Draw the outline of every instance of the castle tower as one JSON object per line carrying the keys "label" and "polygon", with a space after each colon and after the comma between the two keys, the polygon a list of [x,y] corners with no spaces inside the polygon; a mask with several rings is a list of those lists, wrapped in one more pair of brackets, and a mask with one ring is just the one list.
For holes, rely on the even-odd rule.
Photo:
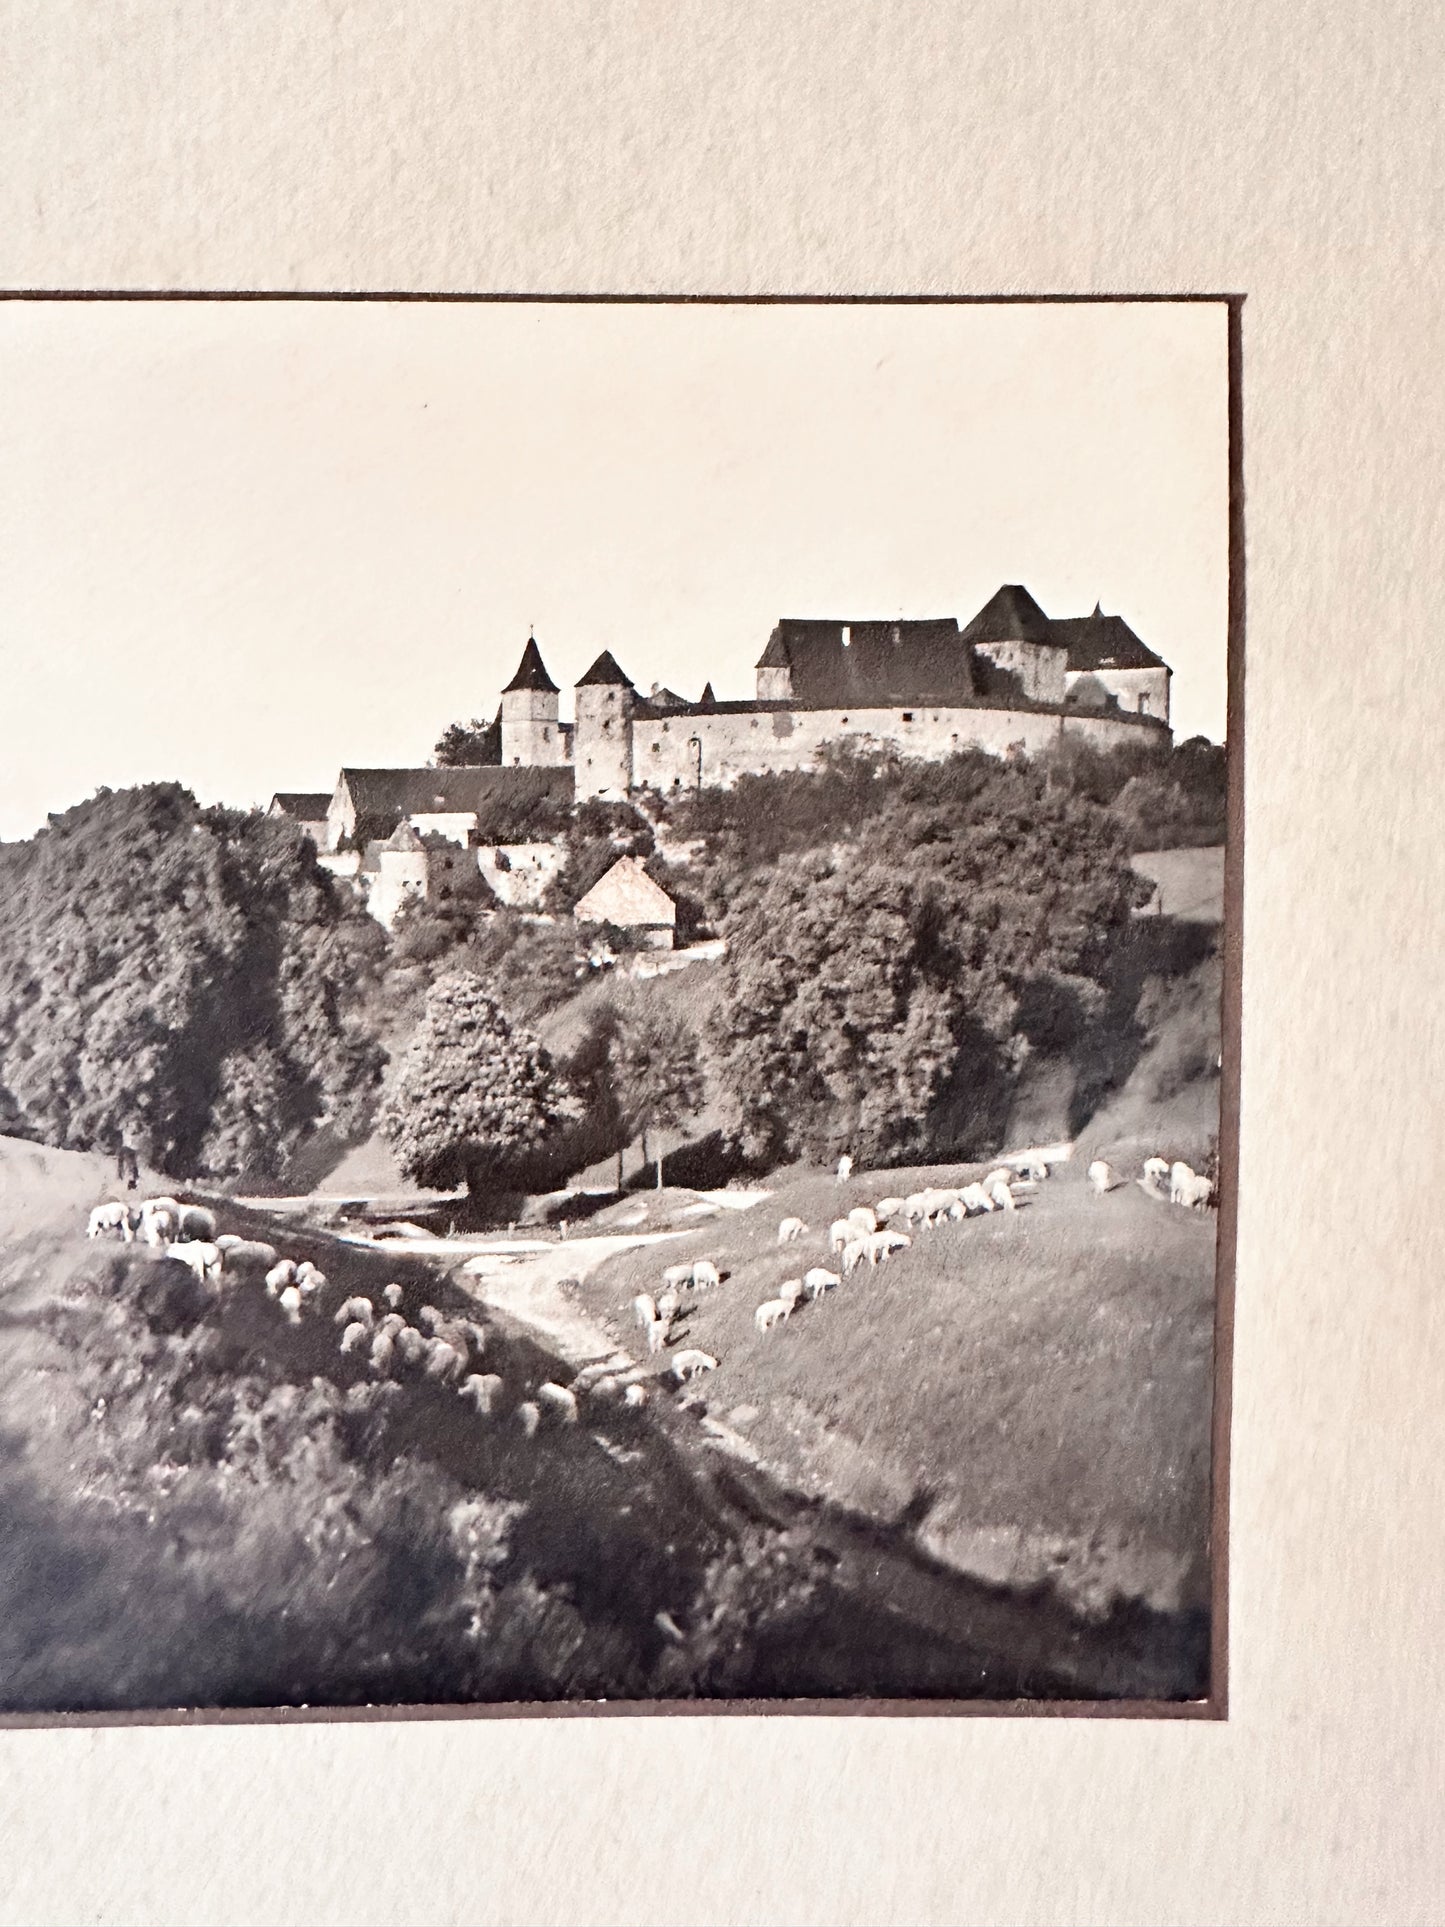
{"label": "castle tower", "polygon": [[764,653],[756,665],[756,693],[759,701],[789,700],[794,695],[791,662],[781,624],[773,630]]}
{"label": "castle tower", "polygon": [[994,697],[1060,705],[1065,699],[1068,649],[1058,630],[1024,586],[1011,584],[1002,586],[961,632],[961,640],[971,651],[980,668],[983,693]]}
{"label": "castle tower", "polygon": [[574,763],[577,801],[609,791],[625,797],[632,787],[632,724],[634,688],[609,651],[604,651],[575,686]]}
{"label": "castle tower", "polygon": [[530,635],[517,671],[501,696],[501,761],[504,766],[556,766],[566,762],[565,738],[559,724],[559,691],[546,671],[534,637]]}

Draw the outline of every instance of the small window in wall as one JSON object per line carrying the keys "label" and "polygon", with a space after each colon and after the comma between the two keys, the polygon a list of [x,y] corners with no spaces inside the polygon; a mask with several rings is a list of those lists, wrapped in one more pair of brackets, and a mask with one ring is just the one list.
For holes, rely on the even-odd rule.
{"label": "small window in wall", "polygon": [[902,721],[906,723],[911,723],[914,719],[914,713],[906,711],[902,713]]}
{"label": "small window in wall", "polygon": [[669,733],[669,725],[665,720],[662,726],[662,733]]}
{"label": "small window in wall", "polygon": [[750,727],[754,730],[758,728],[758,720],[755,716],[750,723]]}
{"label": "small window in wall", "polygon": [[851,625],[842,625],[842,644],[845,649],[851,647]]}
{"label": "small window in wall", "polygon": [[674,775],[672,782],[672,786],[675,788],[680,787],[682,779],[679,775]]}
{"label": "small window in wall", "polygon": [[1141,693],[1137,697],[1136,707],[1139,714],[1146,714],[1146,709],[1147,699],[1145,694]]}
{"label": "small window in wall", "polygon": [[550,741],[550,729],[544,725],[542,732],[542,739],[545,743]]}
{"label": "small window in wall", "polygon": [[659,742],[654,741],[651,745],[651,750],[654,755],[660,754],[660,750],[661,746]]}
{"label": "small window in wall", "polygon": [[521,760],[520,755],[516,755],[513,760],[514,766],[520,766]]}
{"label": "small window in wall", "polygon": [[604,733],[610,733],[611,727],[611,718],[603,720],[603,729]]}
{"label": "small window in wall", "polygon": [[841,717],[841,726],[847,726],[850,720],[846,714]]}

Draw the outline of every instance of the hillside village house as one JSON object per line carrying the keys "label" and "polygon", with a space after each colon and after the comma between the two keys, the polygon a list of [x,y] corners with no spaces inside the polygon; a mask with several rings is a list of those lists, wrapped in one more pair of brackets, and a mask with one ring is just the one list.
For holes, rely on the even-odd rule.
{"label": "hillside village house", "polygon": [[573,914],[577,923],[606,924],[635,933],[648,948],[671,949],[674,943],[677,912],[675,901],[647,872],[643,862],[632,855],[619,858],[574,906]]}
{"label": "hillside village house", "polygon": [[[535,906],[560,863],[551,825],[573,802],[734,783],[741,775],[810,768],[826,745],[846,741],[936,761],[969,746],[997,754],[1040,751],[1067,737],[1105,748],[1142,739],[1169,743],[1170,668],[1118,615],[1050,618],[1024,586],[1002,586],[966,625],[953,617],[894,621],[785,618],[777,623],[756,666],[756,692],[750,701],[718,700],[709,681],[696,703],[658,685],[641,696],[611,652],[605,648],[573,687],[575,721],[560,719],[560,695],[532,635],[500,700],[500,764],[460,768],[342,769],[332,794],[277,792],[270,812],[292,818],[313,838],[325,867],[356,884],[387,923],[406,895],[452,887],[454,860],[437,861],[438,838],[467,853],[500,901]],[[613,887],[617,908],[630,890],[643,910],[641,886],[626,872]],[[414,831],[418,847],[394,839],[403,823]]]}

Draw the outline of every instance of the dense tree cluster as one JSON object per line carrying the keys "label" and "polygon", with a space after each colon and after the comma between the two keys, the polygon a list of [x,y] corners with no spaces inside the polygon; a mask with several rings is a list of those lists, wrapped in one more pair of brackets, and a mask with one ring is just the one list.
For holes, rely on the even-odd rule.
{"label": "dense tree cluster", "polygon": [[746,1154],[768,1164],[799,1155],[826,1158],[845,1145],[868,1162],[887,1163],[947,1153],[966,1144],[981,1094],[1009,1082],[1032,1043],[1067,1044],[1099,1006],[1109,957],[1141,895],[1118,822],[1038,767],[967,753],[941,765],[835,766],[817,780],[835,805],[824,847],[782,848],[771,863],[752,867],[747,889],[728,879],[726,994],[714,1037],[715,1071]]}
{"label": "dense tree cluster", "polygon": [[433,754],[435,765],[442,767],[496,766],[501,764],[501,710],[490,723],[476,717],[467,722],[455,722],[445,730],[435,746]]}
{"label": "dense tree cluster", "polygon": [[345,1132],[361,1123],[379,1070],[379,1054],[356,1024],[356,989],[382,944],[374,926],[338,895],[300,830],[282,819],[199,806],[184,788],[165,784],[98,796],[57,817],[36,838],[0,849],[0,884],[7,910],[0,928],[0,1087],[8,1125],[60,1146],[108,1148],[124,1140],[150,1162],[177,1174],[272,1176],[306,1135],[324,1121]]}

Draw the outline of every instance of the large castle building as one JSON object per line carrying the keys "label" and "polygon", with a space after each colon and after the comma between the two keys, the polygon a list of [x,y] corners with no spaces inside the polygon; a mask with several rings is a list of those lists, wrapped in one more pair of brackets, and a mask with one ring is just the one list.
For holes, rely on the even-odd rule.
{"label": "large castle building", "polygon": [[695,703],[659,686],[642,696],[607,649],[574,685],[575,721],[560,720],[560,695],[532,638],[501,701],[501,766],[573,771],[575,799],[731,783],[744,774],[807,768],[827,744],[891,745],[911,755],[937,760],[965,747],[1034,753],[1067,736],[1107,747],[1147,735],[1169,740],[1169,668],[1117,615],[1051,619],[1022,585],[1004,585],[964,627],[954,617],[907,621],[783,619],[776,625],[756,666],[756,696],[748,701],[718,701],[709,682]]}

